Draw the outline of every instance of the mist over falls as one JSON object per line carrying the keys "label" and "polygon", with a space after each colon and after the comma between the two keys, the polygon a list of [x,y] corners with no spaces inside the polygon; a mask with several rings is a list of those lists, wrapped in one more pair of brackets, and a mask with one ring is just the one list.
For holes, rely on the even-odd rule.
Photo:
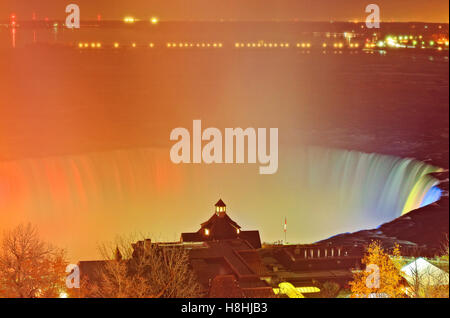
{"label": "mist over falls", "polygon": [[[294,243],[310,243],[339,233],[373,228],[421,206],[438,200],[441,194],[437,180],[428,174],[441,169],[419,161],[391,156],[333,149],[311,147],[292,150],[283,150],[278,174],[270,176],[258,176],[256,165],[176,165],[169,161],[168,149],[138,149],[55,157],[0,162],[0,214],[9,216],[0,225],[0,231],[23,221],[35,223],[49,239],[66,247],[72,255],[79,257],[95,257],[97,242],[109,240],[116,235],[134,232],[150,233],[164,240],[178,240],[181,232],[197,229],[199,223],[210,216],[213,204],[218,197],[223,197],[229,207],[229,213],[243,228],[260,230],[263,241],[271,242],[282,238],[282,224],[286,215],[288,222],[288,241]],[[95,233],[95,242],[88,238]]]}

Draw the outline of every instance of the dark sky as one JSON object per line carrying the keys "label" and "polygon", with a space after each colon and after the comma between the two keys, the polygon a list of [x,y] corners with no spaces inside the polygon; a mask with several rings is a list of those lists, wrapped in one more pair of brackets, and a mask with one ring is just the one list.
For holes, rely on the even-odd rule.
{"label": "dark sky", "polygon": [[249,20],[294,19],[317,21],[341,20],[345,21],[358,19],[362,20],[365,16],[364,7],[372,2],[379,5],[381,9],[381,18],[385,21],[408,21],[449,22],[449,5],[448,0],[368,0],[364,1],[360,0],[125,0],[4,0],[0,0],[0,20],[5,20],[12,11],[20,17],[31,17],[33,10],[41,17],[45,16],[61,19],[65,17],[65,6],[71,3],[79,3],[82,13],[82,19],[94,19],[100,12],[104,19],[121,19],[127,14],[136,16],[136,18],[146,19],[153,15],[157,15],[163,20],[209,20],[226,19]]}

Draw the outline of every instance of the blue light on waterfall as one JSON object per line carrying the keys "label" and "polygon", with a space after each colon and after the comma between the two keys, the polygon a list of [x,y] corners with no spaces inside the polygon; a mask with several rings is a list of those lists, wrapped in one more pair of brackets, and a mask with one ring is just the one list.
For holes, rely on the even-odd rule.
{"label": "blue light on waterfall", "polygon": [[433,186],[425,195],[421,203],[420,207],[424,207],[425,206],[433,203],[437,201],[441,198],[442,194],[442,190],[438,187],[437,186]]}

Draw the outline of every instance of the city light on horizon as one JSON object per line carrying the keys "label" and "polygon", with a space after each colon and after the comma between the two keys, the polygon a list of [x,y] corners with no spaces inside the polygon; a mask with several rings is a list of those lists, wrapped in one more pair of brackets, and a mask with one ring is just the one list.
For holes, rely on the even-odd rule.
{"label": "city light on horizon", "polygon": [[128,16],[124,18],[123,19],[124,23],[131,24],[135,23],[137,21],[134,17]]}
{"label": "city light on horizon", "polygon": [[155,25],[159,23],[159,18],[157,17],[152,17],[150,20],[151,24]]}

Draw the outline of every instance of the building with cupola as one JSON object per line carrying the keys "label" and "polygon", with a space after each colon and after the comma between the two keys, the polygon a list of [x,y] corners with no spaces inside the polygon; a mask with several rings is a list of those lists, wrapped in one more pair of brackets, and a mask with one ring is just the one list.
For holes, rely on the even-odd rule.
{"label": "building with cupola", "polygon": [[[260,232],[256,230],[245,230],[229,216],[226,204],[220,199],[214,206],[213,214],[208,220],[200,224],[199,231],[182,233],[179,241],[173,242],[154,242],[150,239],[143,239],[132,244],[133,253],[131,259],[123,259],[118,248],[114,260],[132,264],[133,259],[139,256],[142,251],[152,246],[160,250],[176,248],[182,248],[187,251],[189,260],[189,268],[193,270],[201,287],[203,295],[207,297],[274,297],[276,292],[283,294],[280,284],[288,283],[294,295],[313,294],[319,292],[320,284],[330,280],[343,285],[352,279],[353,275],[352,270],[361,268],[361,259],[363,255],[363,250],[360,245],[351,244],[339,245],[328,243],[282,245],[278,244],[261,246]],[[101,278],[100,274],[110,260],[98,260],[78,262],[82,283],[90,282],[96,284]]]}
{"label": "building with cupola", "polygon": [[230,217],[227,213],[227,206],[221,199],[215,204],[213,215],[205,222],[200,225],[200,229],[196,232],[188,233],[181,233],[181,242],[185,243],[192,242],[199,242],[216,241],[236,239],[240,239],[246,241],[255,249],[261,248],[261,242],[259,232],[258,230],[243,231],[239,225],[234,221]]}

